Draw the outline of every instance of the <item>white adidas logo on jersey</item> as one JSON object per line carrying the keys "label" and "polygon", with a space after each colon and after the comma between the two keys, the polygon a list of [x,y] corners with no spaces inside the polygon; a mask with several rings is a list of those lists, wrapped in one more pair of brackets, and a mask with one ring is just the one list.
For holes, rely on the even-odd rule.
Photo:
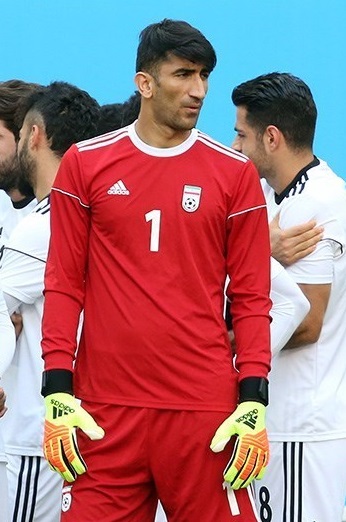
{"label": "white adidas logo on jersey", "polygon": [[118,180],[113,186],[111,186],[107,192],[108,194],[113,195],[129,195],[130,193],[128,189],[126,187],[122,180]]}

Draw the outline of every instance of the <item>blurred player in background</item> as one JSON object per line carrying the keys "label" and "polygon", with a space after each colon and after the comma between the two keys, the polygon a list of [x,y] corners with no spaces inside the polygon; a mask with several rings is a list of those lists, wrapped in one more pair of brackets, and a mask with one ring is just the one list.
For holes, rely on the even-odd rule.
{"label": "blurred player in background", "polygon": [[[0,284],[0,385],[1,383],[1,376],[3,373],[4,368],[8,368],[8,361],[7,356],[12,357],[15,350],[15,331],[9,315]],[[1,426],[0,428],[0,502],[2,517],[0,519],[5,521],[5,517],[7,517],[8,503],[8,485],[6,467],[7,461],[4,444],[2,436]],[[6,399],[5,393],[2,387],[0,387],[0,420],[5,415],[7,408],[5,403]]]}
{"label": "blurred player in background", "polygon": [[[20,123],[16,119],[16,111],[21,101],[37,88],[37,84],[29,83],[14,79],[0,82],[0,267],[4,246],[16,224],[33,209],[36,203],[32,189],[27,183],[21,181],[20,172],[17,155],[17,144],[19,136]],[[15,347],[15,335],[1,291],[0,360],[0,379],[12,358]],[[7,503],[8,492],[6,470],[7,459],[2,438],[3,423],[0,421],[0,502],[2,515],[6,517],[8,502]],[[14,312],[11,319],[15,324],[19,336],[22,326],[22,319],[19,313]]]}
{"label": "blurred player in background", "polygon": [[2,422],[8,465],[8,476],[10,499],[10,521],[20,520],[40,522],[54,522],[60,520],[61,492],[61,478],[49,468],[42,454],[43,437],[44,405],[40,392],[43,364],[40,347],[43,298],[43,283],[50,233],[50,190],[63,154],[75,141],[95,135],[99,116],[99,104],[85,92],[65,82],[55,82],[47,87],[38,89],[21,104],[22,124],[18,146],[20,173],[33,189],[38,202],[32,212],[17,225],[5,246],[0,276],[7,305],[10,312],[19,307],[23,318],[23,330],[18,340],[12,363],[3,376],[3,382],[8,398],[8,411]]}
{"label": "blurred player in background", "polygon": [[138,118],[140,107],[140,93],[137,91],[129,97],[124,103],[115,103],[102,105],[100,108],[100,115],[97,133],[101,134],[116,130],[132,123]]}
{"label": "blurred player in background", "polygon": [[20,170],[17,155],[17,144],[19,137],[19,130],[22,123],[17,120],[16,113],[17,109],[21,102],[25,98],[39,86],[33,83],[29,83],[19,80],[9,80],[0,83],[0,260],[3,252],[3,247],[11,232],[22,217],[29,213],[36,204],[32,188],[24,181],[20,175]]}
{"label": "blurred player in background", "polygon": [[[237,108],[236,125],[237,137],[233,146],[251,158],[257,167],[262,178],[270,219],[276,219],[282,230],[311,220],[323,227],[323,237],[311,253],[287,266],[287,272],[300,286],[310,303],[310,311],[285,346],[273,361],[271,375],[271,403],[268,409],[268,428],[271,445],[271,460],[266,476],[258,487],[258,501],[262,521],[336,521],[342,519],[346,485],[346,329],[346,199],[345,182],[333,173],[326,163],[313,154],[313,141],[317,115],[317,110],[310,89],[301,79],[286,73],[270,73],[243,83],[233,90],[232,99]],[[273,255],[280,261],[280,255],[273,244]]]}

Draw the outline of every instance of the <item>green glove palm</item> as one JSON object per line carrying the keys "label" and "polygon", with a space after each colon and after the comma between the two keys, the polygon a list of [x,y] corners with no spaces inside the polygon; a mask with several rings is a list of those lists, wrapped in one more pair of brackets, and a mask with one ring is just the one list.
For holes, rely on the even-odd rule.
{"label": "green glove palm", "polygon": [[104,435],[104,430],[98,426],[92,417],[85,409],[81,407],[76,399],[71,395],[67,393],[53,393],[44,398],[46,410],[44,437],[44,455],[50,466],[53,470],[58,472],[66,481],[72,482],[76,479],[77,475],[84,473],[87,468],[85,463],[79,451],[76,439],[76,428],[80,428],[92,440],[102,439]]}
{"label": "green glove palm", "polygon": [[225,420],[217,430],[212,440],[210,447],[214,452],[221,452],[233,435],[238,435],[231,458],[224,471],[224,477],[225,481],[229,482],[233,489],[239,489],[243,487],[247,487],[253,480],[262,478],[269,458],[269,445],[265,425],[265,406],[259,402],[253,401],[246,401],[239,404],[234,413]]}

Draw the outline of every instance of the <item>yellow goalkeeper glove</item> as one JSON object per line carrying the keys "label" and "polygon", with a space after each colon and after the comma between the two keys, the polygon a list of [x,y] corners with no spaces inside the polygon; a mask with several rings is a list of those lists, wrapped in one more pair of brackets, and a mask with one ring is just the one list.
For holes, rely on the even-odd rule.
{"label": "yellow goalkeeper glove", "polygon": [[58,472],[66,481],[73,482],[78,475],[82,474],[86,471],[87,467],[79,451],[76,438],[76,428],[80,428],[90,439],[95,440],[102,439],[104,435],[104,430],[99,426],[88,412],[80,406],[78,402],[70,393],[59,392],[47,395],[44,400],[45,404],[46,412],[44,432],[44,455],[50,466],[53,470]]}
{"label": "yellow goalkeeper glove", "polygon": [[[237,435],[237,437],[232,455],[224,471],[224,478],[226,482],[229,482],[232,489],[239,489],[247,486],[255,479],[262,479],[269,459],[269,444],[265,424],[265,412],[267,401],[267,391],[266,389],[264,398],[261,393],[257,396],[261,402],[254,400],[246,400],[240,403],[236,409],[220,426],[217,430],[211,442],[210,448],[215,452],[219,452],[223,450],[233,435]],[[260,382],[261,387],[267,388],[267,382],[263,379],[249,378],[251,391],[253,392],[252,382]],[[250,396],[256,396],[257,393],[250,393]],[[247,389],[248,381],[243,388]],[[242,396],[247,395],[246,391]]]}

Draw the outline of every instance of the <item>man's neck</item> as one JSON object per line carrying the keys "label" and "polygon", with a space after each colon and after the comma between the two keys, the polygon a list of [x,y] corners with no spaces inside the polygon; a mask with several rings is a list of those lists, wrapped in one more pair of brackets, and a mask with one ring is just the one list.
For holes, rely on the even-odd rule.
{"label": "man's neck", "polygon": [[56,156],[49,150],[46,155],[42,156],[37,163],[37,169],[35,175],[34,191],[37,200],[40,201],[50,194],[53,184],[62,158]]}
{"label": "man's neck", "polygon": [[298,153],[290,153],[285,156],[287,157],[282,157],[276,162],[276,166],[274,166],[272,175],[265,176],[268,183],[274,190],[276,194],[281,194],[291,183],[299,172],[313,161],[314,157],[312,150],[304,151]]}
{"label": "man's neck", "polygon": [[191,134],[191,130],[174,130],[166,126],[159,125],[150,118],[146,118],[144,115],[140,115],[135,125],[135,129],[138,136],[143,142],[150,146],[158,148],[168,148],[177,146],[184,142]]}

